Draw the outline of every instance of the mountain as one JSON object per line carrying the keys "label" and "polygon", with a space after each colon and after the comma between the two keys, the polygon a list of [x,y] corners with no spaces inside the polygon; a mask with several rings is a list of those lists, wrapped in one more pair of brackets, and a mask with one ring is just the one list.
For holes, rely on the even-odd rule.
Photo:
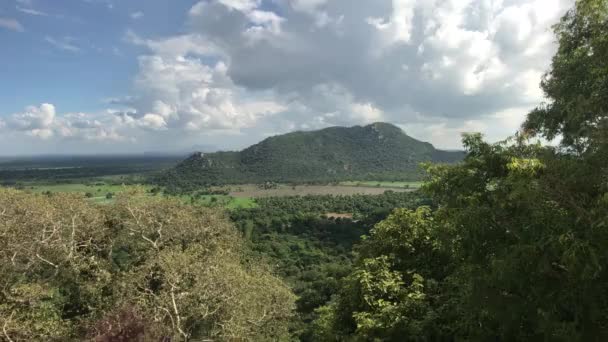
{"label": "mountain", "polygon": [[203,185],[218,184],[258,183],[267,181],[282,182],[317,182],[351,180],[412,180],[420,178],[422,174],[418,166],[420,162],[430,161],[452,163],[463,159],[464,153],[437,150],[429,143],[419,141],[405,134],[400,128],[388,123],[376,123],[366,126],[342,127],[332,127],[316,131],[295,132],[268,138],[239,152],[196,153],[156,179],[162,184],[190,188]]}

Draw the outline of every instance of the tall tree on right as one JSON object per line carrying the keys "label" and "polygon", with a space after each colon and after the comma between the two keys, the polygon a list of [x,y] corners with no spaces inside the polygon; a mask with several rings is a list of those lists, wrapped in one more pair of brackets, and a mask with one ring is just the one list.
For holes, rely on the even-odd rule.
{"label": "tall tree on right", "polygon": [[[542,83],[548,101],[530,113],[520,133],[503,143],[489,144],[478,134],[466,135],[463,141],[468,154],[463,162],[457,166],[429,165],[429,179],[424,188],[436,206],[435,210],[420,209],[416,212],[400,210],[374,228],[359,248],[354,272],[345,281],[339,294],[330,305],[318,310],[319,318],[315,323],[319,340],[378,340],[395,341],[412,340],[603,341],[608,339],[608,117],[608,0],[580,0],[554,28],[560,46]],[[529,140],[536,137],[561,141],[558,147],[544,146]]]}
{"label": "tall tree on right", "polygon": [[539,134],[549,139],[562,136],[562,145],[580,153],[596,149],[607,143],[608,118],[608,2],[604,0],[579,0],[573,9],[569,11],[554,28],[560,47],[553,58],[550,71],[544,75],[541,87],[549,101],[543,104],[530,113],[524,126],[530,133]]}

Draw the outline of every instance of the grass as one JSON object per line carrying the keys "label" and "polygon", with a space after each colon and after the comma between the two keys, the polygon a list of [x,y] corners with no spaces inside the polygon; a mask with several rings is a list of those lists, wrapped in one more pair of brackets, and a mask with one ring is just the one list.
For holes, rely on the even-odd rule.
{"label": "grass", "polygon": [[389,181],[348,181],[346,182],[341,182],[340,184],[345,186],[366,187],[370,187],[393,188],[407,188],[416,189],[422,186],[423,182],[419,181],[395,181],[397,182]]}
{"label": "grass", "polygon": [[113,195],[139,187],[145,190],[150,190],[151,186],[116,185],[114,185],[104,183],[86,184],[80,183],[68,183],[64,184],[26,184],[22,190],[37,193],[49,192],[54,193],[80,193],[84,197],[87,193],[90,194],[89,200],[103,204],[111,203],[113,200],[106,197],[108,193],[112,193]]}
{"label": "grass", "polygon": [[[42,185],[35,185],[25,186],[25,190],[29,190],[33,192],[48,192],[46,191],[55,192],[80,193],[84,194],[89,193],[94,195],[103,194],[104,196],[108,193],[120,193],[134,186],[113,185],[98,183],[95,185],[76,183],[73,184],[64,184]],[[150,187],[148,186],[143,186],[147,191]]]}
{"label": "grass", "polygon": [[[385,190],[405,191],[418,189],[423,182],[417,182],[367,181],[350,181],[342,182],[338,185],[300,185],[296,186],[280,185],[275,189],[264,190],[254,185],[233,186],[230,195],[210,195],[202,196],[193,201],[191,196],[187,195],[179,196],[184,202],[202,205],[223,207],[228,209],[253,208],[257,206],[255,201],[256,197],[308,195],[308,194],[319,195],[345,195],[364,194],[373,195],[382,194]],[[39,193],[45,192],[62,193],[80,193],[84,197],[88,192],[90,201],[102,204],[110,203],[114,200],[105,198],[108,193],[117,194],[138,187],[142,188],[146,191],[150,190],[153,186],[118,185],[110,184],[103,181],[92,183],[39,184],[35,183],[25,184],[24,190]]]}
{"label": "grass", "polygon": [[293,186],[282,184],[277,185],[274,189],[262,189],[252,183],[248,185],[242,185],[235,187],[228,188],[231,196],[238,198],[282,197],[289,196],[324,195],[337,195],[350,196],[359,194],[362,195],[380,195],[389,190],[398,192],[415,190],[415,188],[395,187],[358,186],[338,185],[299,185]]}
{"label": "grass", "polygon": [[216,206],[223,207],[229,209],[244,209],[253,208],[257,206],[257,205],[254,199],[250,197],[235,197],[227,195],[208,195],[202,196],[197,199],[193,201],[191,196],[183,195],[184,196],[178,196],[186,202],[190,203],[207,206]]}
{"label": "grass", "polygon": [[[112,193],[113,195],[139,187],[146,191],[150,190],[153,186],[127,185],[115,185],[98,182],[94,184],[73,183],[59,184],[40,184],[32,183],[24,185],[23,190],[36,193],[42,193],[46,192],[57,193],[80,193],[84,198],[88,192],[90,195],[89,199],[97,203],[104,204],[112,203],[113,199],[106,198],[107,193]],[[257,206],[253,198],[243,197],[238,197],[219,195],[203,196],[196,200],[195,204],[210,206],[220,206],[228,209],[253,208]],[[178,196],[187,203],[192,203],[191,196]]]}

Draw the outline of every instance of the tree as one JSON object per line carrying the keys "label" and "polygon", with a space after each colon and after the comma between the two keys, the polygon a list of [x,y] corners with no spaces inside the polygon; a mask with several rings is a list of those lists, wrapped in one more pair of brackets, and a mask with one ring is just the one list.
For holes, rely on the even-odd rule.
{"label": "tree", "polygon": [[292,314],[295,298],[289,289],[262,263],[245,255],[244,245],[238,233],[220,211],[183,204],[180,200],[146,196],[143,192],[117,196],[115,203],[108,206],[96,205],[76,194],[55,194],[51,197],[0,189],[0,334],[2,340],[81,340],[89,338],[108,341],[136,336],[145,340],[266,340],[285,339],[288,335],[287,326]]}
{"label": "tree", "polygon": [[[561,46],[542,85],[550,101],[530,113],[521,134],[498,144],[487,144],[479,134],[466,135],[463,140],[467,153],[464,162],[456,166],[428,165],[429,178],[423,189],[434,201],[436,211],[396,211],[385,221],[377,225],[360,247],[355,269],[332,304],[319,310],[320,317],[315,324],[323,338],[365,340],[444,340],[448,339],[525,341],[532,340],[597,341],[608,339],[608,271],[605,266],[608,262],[608,156],[607,152],[608,64],[608,0],[580,0],[555,29]],[[531,137],[540,136],[551,139],[559,135],[563,137],[560,148],[546,147],[530,142]]]}
{"label": "tree", "polygon": [[604,0],[579,0],[573,9],[569,11],[555,27],[555,31],[559,44],[559,49],[553,58],[551,68],[540,85],[549,101],[530,113],[524,126],[530,133],[540,134],[550,139],[561,136],[563,145],[578,151],[582,151],[600,144],[607,144],[608,138],[608,58],[608,2]]}

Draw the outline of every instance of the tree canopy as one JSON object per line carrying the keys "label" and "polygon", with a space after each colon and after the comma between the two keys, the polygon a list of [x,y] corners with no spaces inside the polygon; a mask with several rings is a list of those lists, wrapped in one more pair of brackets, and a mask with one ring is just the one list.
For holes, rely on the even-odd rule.
{"label": "tree canopy", "polygon": [[[428,166],[429,178],[423,190],[433,199],[437,209],[397,210],[385,221],[376,225],[358,249],[354,269],[331,304],[318,310],[320,316],[315,323],[319,340],[504,340],[523,341],[534,340],[599,341],[608,339],[608,224],[607,87],[608,0],[580,0],[555,29],[560,46],[542,86],[550,101],[530,113],[521,133],[504,142],[489,144],[478,134],[467,135],[463,139],[467,154],[463,163],[455,166]],[[532,137],[561,138],[561,147],[546,147],[530,141]]]}
{"label": "tree canopy", "polygon": [[27,340],[80,340],[88,338],[104,341],[124,340],[203,339],[233,340],[237,339],[266,340],[288,336],[287,324],[292,314],[295,299],[290,290],[261,263],[244,256],[241,237],[220,211],[182,204],[179,200],[123,195],[111,206],[96,205],[78,196],[62,194],[34,195],[12,190],[0,190],[0,313],[3,339],[10,341]]}
{"label": "tree canopy", "polygon": [[559,45],[558,51],[553,58],[551,68],[545,75],[541,85],[548,102],[543,104],[530,113],[524,127],[531,132],[552,139],[561,136],[563,145],[580,151],[606,144],[608,127],[608,58],[608,3],[604,0],[579,0],[573,9],[568,12],[554,28]]}

